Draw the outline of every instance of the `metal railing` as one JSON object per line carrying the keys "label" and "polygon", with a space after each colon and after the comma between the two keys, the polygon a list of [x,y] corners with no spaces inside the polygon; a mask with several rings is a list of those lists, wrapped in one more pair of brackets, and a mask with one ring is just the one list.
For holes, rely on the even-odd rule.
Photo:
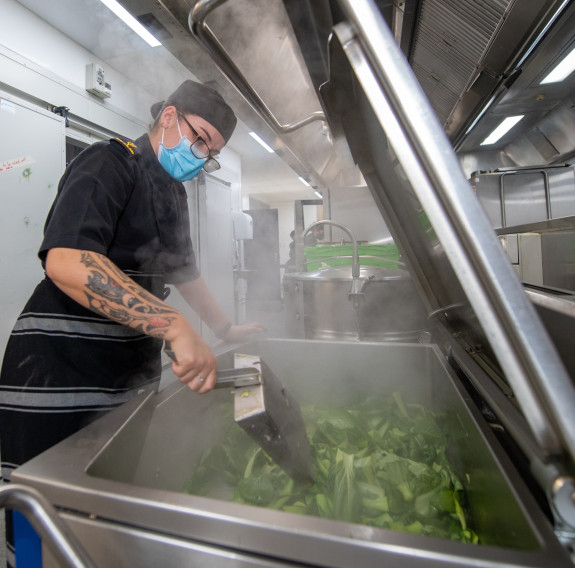
{"label": "metal railing", "polygon": [[66,568],[97,568],[91,560],[77,539],[58,515],[53,506],[37,490],[18,484],[7,484],[0,488],[0,509],[6,508],[18,511],[24,515],[52,553],[59,566]]}

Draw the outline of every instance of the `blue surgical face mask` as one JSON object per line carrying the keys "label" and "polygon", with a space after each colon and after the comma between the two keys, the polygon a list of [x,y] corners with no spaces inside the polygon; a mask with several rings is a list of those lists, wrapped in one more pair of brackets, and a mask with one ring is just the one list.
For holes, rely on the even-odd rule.
{"label": "blue surgical face mask", "polygon": [[181,182],[193,179],[202,169],[206,159],[198,158],[190,151],[191,143],[186,136],[182,136],[178,121],[178,128],[181,138],[178,144],[172,148],[166,148],[163,143],[165,130],[162,133],[162,140],[159,144],[158,155],[158,159],[160,163],[170,176]]}

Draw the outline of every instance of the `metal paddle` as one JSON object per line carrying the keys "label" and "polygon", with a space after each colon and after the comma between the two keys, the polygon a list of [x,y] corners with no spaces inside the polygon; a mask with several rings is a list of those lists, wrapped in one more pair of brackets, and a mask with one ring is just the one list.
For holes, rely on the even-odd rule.
{"label": "metal paddle", "polygon": [[[215,388],[232,388],[234,396],[234,419],[277,464],[294,480],[302,482],[314,482],[314,477],[311,464],[311,451],[304,422],[298,402],[292,397],[268,366],[257,357],[244,356],[262,369],[253,366],[222,370],[218,370]],[[165,353],[175,362],[175,356],[167,344]]]}

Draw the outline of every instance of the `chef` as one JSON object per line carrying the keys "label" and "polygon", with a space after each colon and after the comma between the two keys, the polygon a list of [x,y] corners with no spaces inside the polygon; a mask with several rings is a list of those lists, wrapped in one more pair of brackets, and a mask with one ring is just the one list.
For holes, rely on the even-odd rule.
{"label": "chef", "polygon": [[3,477],[8,481],[12,470],[145,388],[157,385],[161,373],[160,352],[166,342],[175,356],[173,370],[181,382],[200,395],[213,389],[216,378],[216,358],[209,347],[181,313],[164,302],[170,283],[220,339],[238,343],[263,329],[260,324],[232,325],[217,304],[198,271],[191,240],[185,189],[181,182],[192,179],[202,171],[213,172],[220,167],[216,157],[232,135],[237,119],[218,92],[194,81],[186,81],[167,99],[151,106],[153,122],[149,132],[133,142],[120,138],[91,145],[69,164],[60,182],[57,195],[48,216],[39,255],[45,271],[45,279],[38,285],[15,324],[6,349],[0,377],[0,444]]}

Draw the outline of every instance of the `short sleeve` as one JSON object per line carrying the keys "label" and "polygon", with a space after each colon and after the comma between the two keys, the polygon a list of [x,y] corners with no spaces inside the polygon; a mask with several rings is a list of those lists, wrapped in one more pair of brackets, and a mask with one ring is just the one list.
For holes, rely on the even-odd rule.
{"label": "short sleeve", "polygon": [[115,228],[134,187],[134,169],[128,158],[123,156],[108,143],[95,143],[75,158],[66,171],[60,182],[57,196],[47,218],[44,230],[44,238],[38,255],[43,261],[49,249],[59,247],[89,250],[106,255],[114,237]]}

